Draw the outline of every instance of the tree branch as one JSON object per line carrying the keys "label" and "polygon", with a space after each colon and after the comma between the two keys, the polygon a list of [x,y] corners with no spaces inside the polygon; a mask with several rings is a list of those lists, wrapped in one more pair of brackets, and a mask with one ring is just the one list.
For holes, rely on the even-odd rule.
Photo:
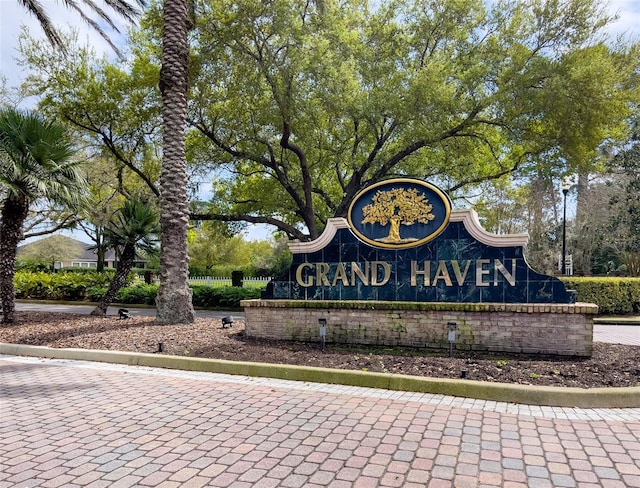
{"label": "tree branch", "polygon": [[[203,124],[189,118],[188,123],[201,132],[204,136],[208,138],[219,148],[235,158],[252,161],[273,171],[277,180],[294,201],[296,205],[301,211],[306,210],[309,215],[300,215],[309,229],[312,236],[316,237],[315,221],[311,212],[311,185],[310,178],[307,170],[307,178],[309,182],[309,196],[302,197],[290,181],[284,168],[277,164],[275,157],[271,150],[272,160],[242,151],[236,150],[218,138],[214,132]],[[289,136],[285,133],[281,142],[281,146],[286,149],[290,149],[295,153],[294,146],[298,150],[304,159],[306,166],[306,158],[302,150],[288,140]],[[281,229],[288,233],[285,229]]]}
{"label": "tree branch", "polygon": [[91,123],[91,125],[84,124],[73,118],[68,114],[64,114],[65,118],[74,125],[100,136],[103,143],[115,158],[141,178],[142,180],[154,194],[158,198],[160,194],[160,191],[152,181],[127,158],[120,151],[113,140],[112,136],[101,128],[91,122],[90,114],[85,114]]}
{"label": "tree branch", "polygon": [[83,220],[75,215],[68,215],[63,221],[52,228],[41,231],[25,233],[22,238],[25,239],[51,234],[59,230],[66,229],[72,227],[76,224]]}
{"label": "tree branch", "polygon": [[272,225],[284,232],[291,238],[303,241],[309,240],[309,236],[305,234],[297,228],[278,219],[266,216],[257,216],[246,214],[228,215],[205,213],[191,213],[189,216],[190,220],[201,221],[211,221],[209,220],[228,222],[246,222],[258,224],[265,224]]}

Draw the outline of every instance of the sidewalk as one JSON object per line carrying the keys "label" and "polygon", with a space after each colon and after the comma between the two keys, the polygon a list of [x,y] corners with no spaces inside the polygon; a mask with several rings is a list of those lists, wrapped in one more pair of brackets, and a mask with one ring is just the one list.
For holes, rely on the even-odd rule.
{"label": "sidewalk", "polygon": [[0,487],[231,487],[235,488],[286,487],[440,487],[475,488],[640,487],[640,409],[579,409],[527,406],[425,394],[136,367],[76,361],[0,356]]}

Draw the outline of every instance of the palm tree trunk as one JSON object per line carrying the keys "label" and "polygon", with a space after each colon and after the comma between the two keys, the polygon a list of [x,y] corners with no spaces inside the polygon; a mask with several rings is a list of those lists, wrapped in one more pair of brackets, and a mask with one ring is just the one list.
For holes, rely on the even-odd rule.
{"label": "palm tree trunk", "polygon": [[161,189],[160,198],[161,249],[160,254],[160,284],[156,300],[157,308],[157,322],[162,323],[194,323],[195,315],[192,303],[192,292],[188,285],[187,229],[188,223],[186,158],[185,143],[185,127],[187,110],[188,68],[189,49],[187,36],[188,26],[188,0],[164,0],[164,22],[162,64],[160,75],[160,87],[163,105],[163,157],[160,184]]}
{"label": "palm tree trunk", "polygon": [[124,248],[121,256],[118,262],[115,274],[106,293],[105,293],[96,307],[90,314],[94,316],[105,316],[109,305],[113,302],[118,292],[126,283],[127,276],[133,267],[135,256],[135,246],[132,244],[127,244]]}
{"label": "palm tree trunk", "polygon": [[15,292],[14,287],[15,265],[18,244],[21,238],[23,224],[28,214],[29,204],[26,199],[13,196],[7,198],[2,209],[2,218],[0,222],[0,301],[2,306],[3,320],[4,323],[13,323],[15,319]]}

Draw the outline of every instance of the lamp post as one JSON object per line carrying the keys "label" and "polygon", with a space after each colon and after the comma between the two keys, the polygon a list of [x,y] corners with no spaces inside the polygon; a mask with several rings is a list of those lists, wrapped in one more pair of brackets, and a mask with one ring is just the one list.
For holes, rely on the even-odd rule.
{"label": "lamp post", "polygon": [[571,183],[568,177],[563,177],[561,187],[563,195],[563,225],[562,248],[562,253],[561,274],[564,275],[566,274],[566,207],[566,203],[567,195],[571,185]]}

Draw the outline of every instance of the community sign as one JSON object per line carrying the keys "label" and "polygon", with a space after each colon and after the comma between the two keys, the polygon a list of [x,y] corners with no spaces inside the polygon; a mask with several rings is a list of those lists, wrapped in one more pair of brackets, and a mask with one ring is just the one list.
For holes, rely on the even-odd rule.
{"label": "community sign", "polygon": [[435,185],[416,179],[401,178],[382,181],[363,190],[353,199],[347,218],[330,218],[322,235],[314,241],[289,243],[294,259],[287,275],[271,281],[264,298],[311,300],[372,300],[379,301],[509,303],[575,303],[575,293],[568,291],[559,279],[538,273],[529,267],[524,257],[527,235],[494,235],[483,230],[474,210],[453,210],[448,196]]}

